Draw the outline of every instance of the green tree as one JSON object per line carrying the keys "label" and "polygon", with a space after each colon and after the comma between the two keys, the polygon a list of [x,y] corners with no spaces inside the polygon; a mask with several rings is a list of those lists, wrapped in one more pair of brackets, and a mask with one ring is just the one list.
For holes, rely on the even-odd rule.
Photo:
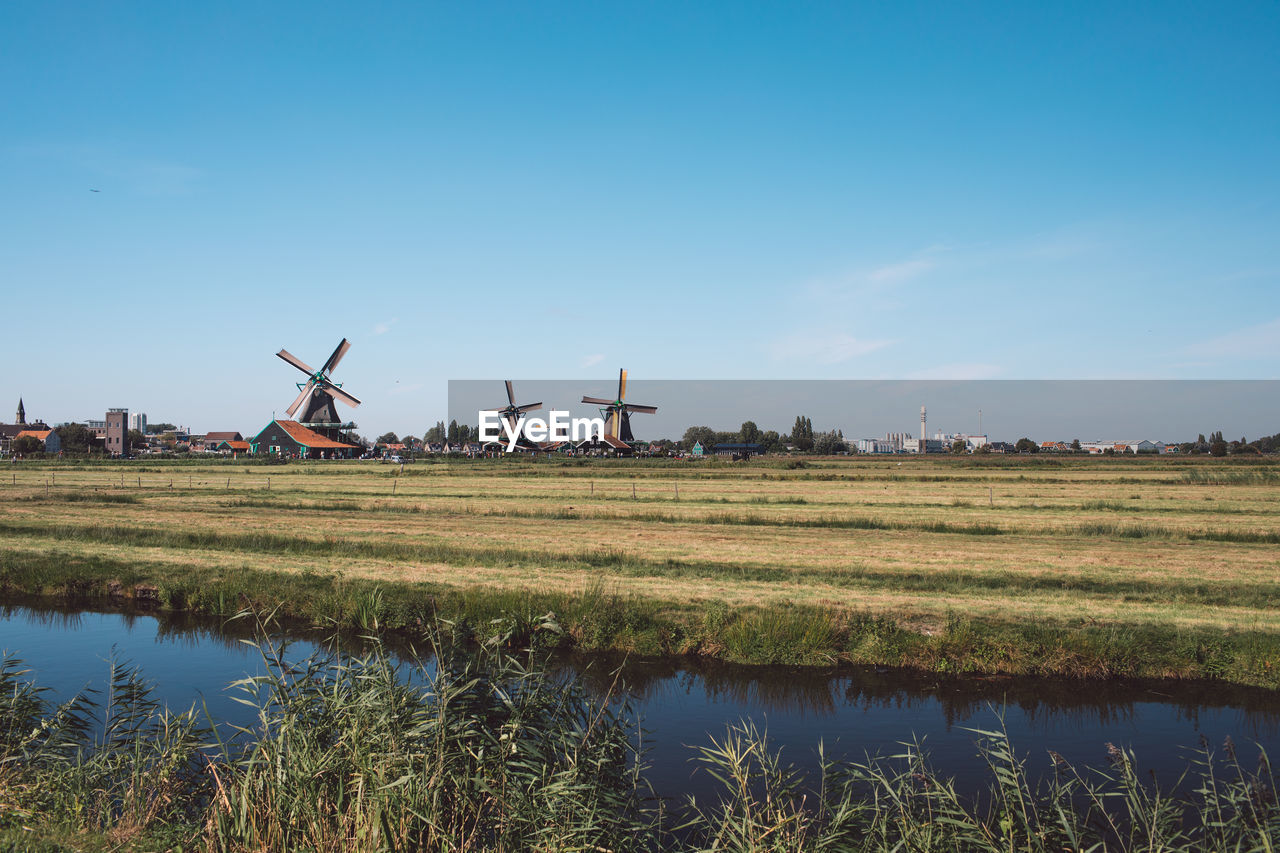
{"label": "green tree", "polygon": [[460,432],[458,422],[454,419],[450,421],[447,430],[447,441],[451,444],[455,444],[459,442],[459,434]]}
{"label": "green tree", "polygon": [[705,451],[709,453],[717,441],[715,431],[706,426],[693,426],[686,430],[681,441],[681,447],[687,451],[692,450],[695,444],[700,443]]}
{"label": "green tree", "polygon": [[951,446],[950,451],[953,454],[962,454],[967,452],[967,443],[962,439],[956,439]]}
{"label": "green tree", "polygon": [[1015,447],[1019,453],[1039,453],[1039,447],[1034,441],[1026,437],[1017,440]]}
{"label": "green tree", "polygon": [[178,428],[174,424],[160,422],[162,423],[151,423],[147,425],[147,432],[150,434],[157,434],[174,431]]}
{"label": "green tree", "polygon": [[393,432],[387,432],[378,437],[375,444],[384,445],[398,443],[399,441],[397,434]]}
{"label": "green tree", "polygon": [[802,415],[797,417],[790,436],[790,442],[798,449],[805,452],[812,450],[814,446],[814,434],[811,419]]}
{"label": "green tree", "polygon": [[838,433],[834,431],[818,433],[813,439],[812,449],[816,453],[824,455],[830,455],[842,452],[847,450],[847,446]]}
{"label": "green tree", "polygon": [[738,435],[739,442],[750,444],[759,443],[762,433],[755,422],[748,420],[741,425]]}
{"label": "green tree", "polygon": [[62,450],[69,453],[88,453],[94,445],[94,435],[87,427],[82,424],[71,423],[60,426],[55,429],[59,437]]}
{"label": "green tree", "polygon": [[17,455],[26,456],[44,452],[44,443],[39,439],[33,436],[27,435],[14,439],[12,446],[12,452]]}
{"label": "green tree", "polygon": [[438,421],[436,425],[427,430],[424,437],[424,441],[432,443],[438,443],[446,440],[447,430],[443,421]]}
{"label": "green tree", "polygon": [[1082,450],[1081,442],[1078,438],[1074,438],[1071,444],[1071,450],[1078,452]]}
{"label": "green tree", "polygon": [[147,445],[147,439],[144,433],[138,430],[128,430],[128,444],[131,449],[144,449]]}
{"label": "green tree", "polygon": [[782,443],[780,434],[774,430],[769,430],[762,433],[760,437],[759,442],[763,447],[766,452],[776,452],[782,448]]}

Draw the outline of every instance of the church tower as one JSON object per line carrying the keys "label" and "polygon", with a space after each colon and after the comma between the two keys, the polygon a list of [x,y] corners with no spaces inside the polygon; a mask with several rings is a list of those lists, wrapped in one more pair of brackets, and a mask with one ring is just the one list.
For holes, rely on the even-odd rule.
{"label": "church tower", "polygon": [[25,415],[25,411],[22,399],[20,398],[17,409],[15,423],[19,425],[26,425]]}

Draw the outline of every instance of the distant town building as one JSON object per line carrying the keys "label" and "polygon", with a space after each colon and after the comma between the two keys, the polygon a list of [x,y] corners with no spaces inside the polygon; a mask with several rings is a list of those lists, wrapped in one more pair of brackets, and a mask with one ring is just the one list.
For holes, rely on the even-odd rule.
{"label": "distant town building", "polygon": [[988,436],[984,434],[980,435],[957,433],[950,433],[946,434],[939,432],[934,436],[949,451],[956,441],[964,441],[967,450],[971,452],[982,446],[988,445]]}
{"label": "distant town building", "polygon": [[913,435],[909,433],[897,432],[886,433],[885,441],[887,441],[893,450],[888,452],[901,453],[908,452],[912,453],[919,452],[919,440]]}
{"label": "distant town building", "polygon": [[25,437],[32,437],[42,442],[45,453],[57,454],[61,451],[60,438],[59,434],[53,429],[45,428],[47,429],[26,429],[18,433],[14,436],[14,440]]}
{"label": "distant town building", "polygon": [[1087,453],[1096,455],[1105,453],[1109,451],[1116,453],[1143,453],[1143,454],[1168,452],[1168,447],[1164,442],[1141,439],[1142,440],[1118,441],[1090,441],[1081,443],[1081,449]]}
{"label": "distant town building", "polygon": [[148,419],[146,413],[130,413],[128,422],[130,430],[140,432],[144,434],[147,432]]}
{"label": "distant town building", "polygon": [[106,453],[113,456],[127,456],[129,452],[128,429],[128,410],[124,408],[109,409],[105,416],[104,433],[105,442],[104,447]]}
{"label": "distant town building", "polygon": [[764,447],[757,443],[718,443],[713,448],[713,453],[717,456],[729,456],[735,459],[744,459],[764,454]]}
{"label": "distant town building", "polygon": [[26,417],[25,408],[21,397],[16,411],[15,424],[0,424],[0,454],[8,455],[12,449],[12,443],[21,433],[29,431],[46,431],[50,429],[48,425],[39,419],[28,422]]}

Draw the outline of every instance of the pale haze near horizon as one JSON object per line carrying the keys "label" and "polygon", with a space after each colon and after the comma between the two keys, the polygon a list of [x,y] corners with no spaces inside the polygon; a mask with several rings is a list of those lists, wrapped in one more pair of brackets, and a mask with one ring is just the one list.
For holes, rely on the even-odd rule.
{"label": "pale haze near horizon", "polygon": [[[645,380],[628,378],[626,401],[659,407],[656,414],[633,414],[630,422],[638,440],[679,439],[689,426],[707,426],[720,431],[735,431],[749,419],[761,429],[790,433],[797,415],[809,417],[815,431],[842,431],[846,439],[883,438],[889,431],[919,437],[919,407],[926,406],[928,439],[938,434],[988,434],[991,440],[1013,442],[1025,436],[1038,441],[1191,441],[1219,430],[1230,440],[1274,434],[1280,421],[1280,380],[915,380],[903,381],[831,380]],[[611,400],[616,395],[616,379],[609,381],[557,380],[514,380],[517,404],[543,402],[544,407],[527,415],[546,419],[551,408],[569,412],[571,417],[599,417],[598,407],[580,403],[583,394]],[[448,418],[475,427],[480,409],[492,410],[507,404],[502,380],[450,381]]]}

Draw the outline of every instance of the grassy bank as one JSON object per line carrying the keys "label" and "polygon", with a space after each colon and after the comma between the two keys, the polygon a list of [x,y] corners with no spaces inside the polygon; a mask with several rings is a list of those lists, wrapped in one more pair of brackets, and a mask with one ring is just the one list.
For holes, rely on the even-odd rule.
{"label": "grassy bank", "polygon": [[411,633],[448,621],[460,634],[482,636],[497,617],[528,627],[513,642],[528,642],[539,619],[551,612],[565,632],[554,641],[588,650],[616,650],[645,655],[699,654],[741,662],[825,665],[843,662],[916,667],[935,671],[1224,679],[1254,686],[1280,687],[1280,596],[1275,549],[1280,540],[1280,507],[1274,464],[1149,459],[1112,461],[838,460],[734,466],[496,460],[397,467],[372,464],[238,465],[230,461],[200,464],[20,465],[0,487],[0,591],[73,599],[120,599],[151,606],[227,615],[248,604],[308,624],[373,625]]}
{"label": "grassy bank", "polygon": [[464,656],[447,653],[411,686],[385,655],[321,657],[285,665],[278,649],[262,645],[267,674],[231,686],[258,715],[252,727],[219,735],[197,711],[171,713],[154,702],[139,671],[113,663],[106,696],[81,695],[55,706],[30,682],[17,660],[0,665],[0,846],[24,850],[207,850],[689,851],[896,850],[1271,850],[1280,839],[1276,778],[1267,758],[1246,767],[1229,742],[1217,756],[1206,745],[1175,797],[1143,779],[1137,756],[1111,746],[1109,767],[1077,769],[1056,758],[1052,775],[1034,782],[1003,731],[974,731],[990,777],[985,793],[961,797],[952,781],[935,773],[918,744],[888,758],[841,763],[822,758],[812,777],[794,770],[752,724],[739,724],[689,751],[698,772],[715,781],[714,793],[682,803],[660,803],[648,797],[643,755],[636,752],[635,724],[625,706],[590,699],[579,685],[550,677],[531,658],[516,660],[489,643]]}
{"label": "grassy bank", "polygon": [[[1074,627],[1008,622],[981,622],[955,614],[937,630],[920,631],[894,618],[863,611],[796,606],[734,609],[716,602],[695,606],[675,601],[617,595],[601,583],[577,592],[442,586],[307,572],[285,574],[244,568],[215,570],[11,550],[0,573],[0,594],[36,596],[66,603],[119,603],[224,616],[249,608],[297,626],[389,631],[413,639],[442,629],[457,639],[486,641],[500,631],[508,647],[574,648],[586,651],[622,651],[642,655],[704,655],[741,663],[829,666],[842,663],[916,668],[943,673],[1000,673],[1081,677],[1212,678],[1268,687],[1280,686],[1274,661],[1280,661],[1280,640],[1271,634],[1178,631],[1154,626],[1079,625]],[[538,630],[548,622],[559,626],[556,632]]]}

